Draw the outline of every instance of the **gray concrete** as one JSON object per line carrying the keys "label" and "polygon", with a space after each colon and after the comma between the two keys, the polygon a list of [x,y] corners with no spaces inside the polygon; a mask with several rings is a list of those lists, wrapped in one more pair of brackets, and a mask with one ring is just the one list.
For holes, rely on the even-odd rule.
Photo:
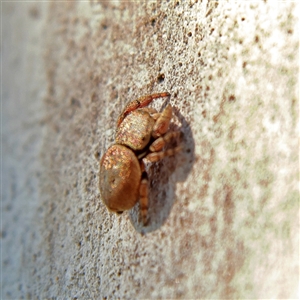
{"label": "gray concrete", "polygon": [[[97,3],[97,1],[58,3],[54,1],[46,3],[2,3],[2,195],[2,214],[1,243],[2,258],[1,299],[39,298],[78,299],[204,298],[208,299],[295,298],[299,296],[299,170],[298,145],[299,121],[299,27],[296,2],[246,1],[235,2],[173,1],[139,3],[118,1]],[[149,227],[143,227],[138,221],[138,207],[120,216],[108,213],[100,198],[98,187],[98,160],[114,139],[115,122],[124,104],[141,95],[168,90],[171,94],[170,102],[175,109],[172,129],[184,132],[182,153],[148,167],[150,191]],[[152,104],[159,110],[167,104],[164,98]]]}

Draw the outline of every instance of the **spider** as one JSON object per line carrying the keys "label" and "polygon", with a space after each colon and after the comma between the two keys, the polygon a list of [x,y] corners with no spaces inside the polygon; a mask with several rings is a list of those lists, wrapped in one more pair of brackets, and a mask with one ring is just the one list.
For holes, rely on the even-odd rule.
{"label": "spider", "polygon": [[167,92],[163,92],[144,96],[129,102],[120,115],[117,121],[117,126],[115,140],[115,144],[110,146],[100,161],[100,165],[99,186],[101,197],[109,211],[121,214],[123,211],[131,209],[139,200],[140,206],[140,217],[145,227],[148,220],[147,214],[148,208],[148,181],[144,161],[156,162],[167,156],[171,156],[180,151],[181,147],[170,148],[164,151],[164,146],[174,138],[178,136],[179,132],[168,131],[170,121],[172,117],[172,106],[168,105],[160,114],[153,108],[146,107],[156,98],[167,97],[171,95]]}

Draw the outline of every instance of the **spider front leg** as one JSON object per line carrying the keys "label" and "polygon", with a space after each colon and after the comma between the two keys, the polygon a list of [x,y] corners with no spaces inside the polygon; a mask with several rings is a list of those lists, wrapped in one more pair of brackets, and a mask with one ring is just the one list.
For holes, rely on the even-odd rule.
{"label": "spider front leg", "polygon": [[120,115],[117,122],[117,127],[119,127],[119,126],[127,115],[131,112],[139,108],[140,108],[144,107],[150,104],[155,98],[167,97],[171,95],[167,92],[162,92],[164,93],[159,93],[143,96],[139,98],[128,103],[121,114]]}

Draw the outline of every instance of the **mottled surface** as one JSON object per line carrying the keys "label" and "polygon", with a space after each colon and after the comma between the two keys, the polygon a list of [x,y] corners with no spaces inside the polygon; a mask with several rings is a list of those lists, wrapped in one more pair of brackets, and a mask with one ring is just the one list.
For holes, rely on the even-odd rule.
{"label": "mottled surface", "polygon": [[[299,296],[299,160],[298,156],[299,108],[299,30],[297,2],[246,1],[234,2],[182,1],[146,2],[53,2],[2,3],[2,139],[3,155],[2,178],[2,219],[1,238],[2,260],[1,299],[76,298],[80,299],[197,298],[217,299],[222,298],[295,298]],[[172,93],[169,102],[174,108],[174,128],[184,131],[184,149],[175,159],[167,158],[149,168],[150,191],[149,226],[143,229],[137,221],[137,208],[120,216],[109,214],[101,201],[98,186],[99,159],[113,141],[116,121],[126,103],[142,95],[165,91]],[[157,99],[153,105],[157,110],[166,105],[165,99]]]}

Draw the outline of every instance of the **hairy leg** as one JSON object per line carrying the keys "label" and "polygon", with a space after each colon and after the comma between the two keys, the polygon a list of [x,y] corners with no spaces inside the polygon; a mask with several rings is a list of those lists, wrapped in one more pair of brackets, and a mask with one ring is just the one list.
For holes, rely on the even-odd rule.
{"label": "hairy leg", "polygon": [[140,185],[139,193],[140,199],[139,197],[140,207],[140,214],[142,221],[143,225],[146,226],[148,221],[148,180],[144,165],[143,161],[142,163],[141,161],[142,177]]}
{"label": "hairy leg", "polygon": [[168,132],[162,136],[158,138],[150,145],[149,150],[152,152],[157,152],[163,149],[163,147],[173,139],[176,138],[181,135],[181,132],[176,131],[171,131],[169,132]]}
{"label": "hairy leg", "polygon": [[171,95],[167,92],[162,92],[164,93],[157,93],[149,95],[146,95],[139,98],[128,103],[121,114],[120,115],[117,122],[117,127],[119,127],[119,126],[126,116],[131,112],[139,108],[145,107],[146,106],[150,104],[155,98],[167,97]]}
{"label": "hairy leg", "polygon": [[174,155],[182,150],[182,147],[180,146],[176,146],[178,147],[168,149],[163,151],[155,152],[153,152],[147,155],[144,159],[149,161],[152,162],[156,162],[164,158],[165,157],[169,156],[173,156]]}
{"label": "hairy leg", "polygon": [[155,138],[159,137],[166,133],[169,127],[170,122],[172,117],[172,106],[170,105],[168,105],[162,112],[158,118],[157,119],[155,124],[154,125],[152,133],[152,136]]}

